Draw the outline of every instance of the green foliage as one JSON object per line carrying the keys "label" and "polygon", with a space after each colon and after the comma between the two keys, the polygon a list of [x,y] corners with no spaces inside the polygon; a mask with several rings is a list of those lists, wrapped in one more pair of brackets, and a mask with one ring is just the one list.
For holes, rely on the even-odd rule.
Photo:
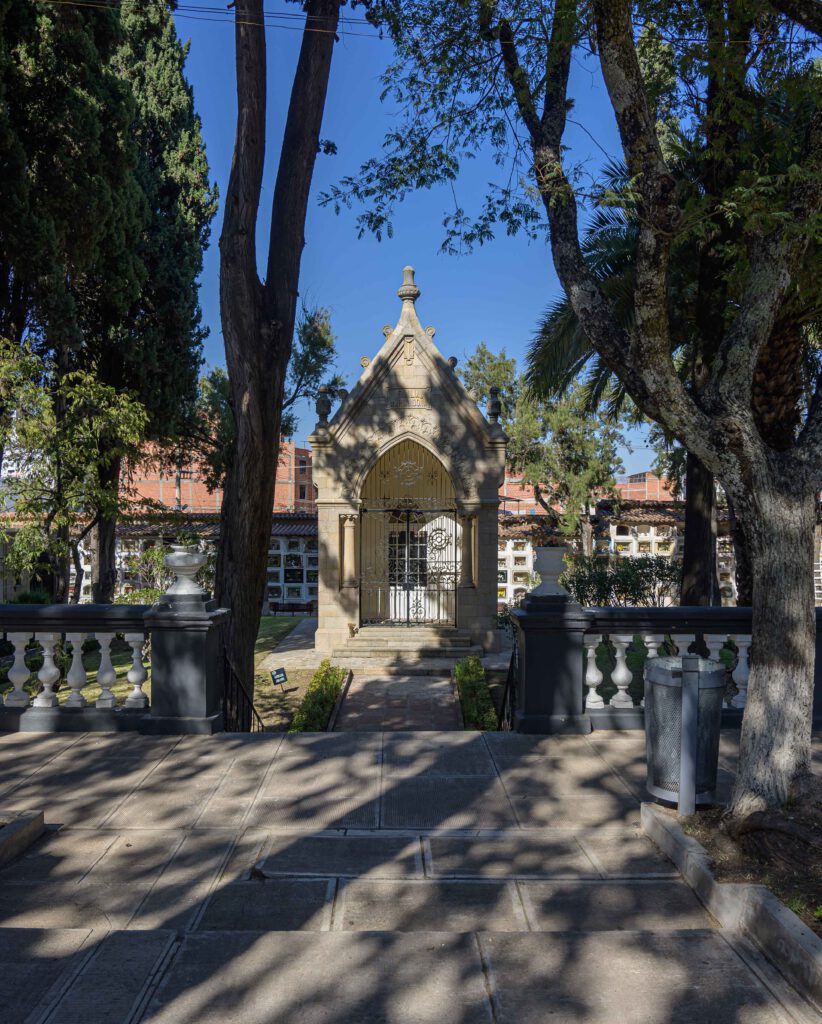
{"label": "green foliage", "polygon": [[575,556],[558,580],[580,604],[586,607],[608,607],[661,606],[675,600],[679,590],[682,567],[680,562],[660,556],[650,556],[638,558],[616,558]]}
{"label": "green foliage", "polygon": [[462,710],[463,718],[466,728],[487,731],[497,729],[497,715],[490,697],[484,667],[480,658],[474,654],[457,662],[455,668],[455,677]]}
{"label": "green foliage", "polygon": [[326,731],[335,703],[341,692],[343,683],[347,673],[345,669],[333,666],[327,658],[321,664],[308,686],[302,700],[295,713],[288,732],[307,732]]}
{"label": "green foliage", "polygon": [[516,359],[507,356],[504,348],[497,354],[493,353],[484,342],[480,342],[476,349],[466,361],[465,366],[458,371],[467,390],[475,395],[478,404],[487,399],[492,386],[499,388],[499,398],[501,405],[501,424],[508,433],[515,414],[516,405],[521,391],[521,381],[517,371]]}
{"label": "green foliage", "polygon": [[[303,399],[316,396],[321,385],[325,382],[331,397],[335,397],[343,387],[344,379],[338,375],[328,376],[333,370],[336,357],[335,338],[331,329],[329,312],[322,308],[307,309],[303,307],[295,331],[295,340],[288,368],[281,426],[281,437],[291,437],[296,430],[295,403]],[[192,423],[189,427],[189,443],[192,451],[202,460],[205,482],[211,491],[222,487],[232,458],[235,428],[228,377],[224,368],[215,368],[202,377]]]}
{"label": "green foliage", "polygon": [[8,602],[12,604],[48,604],[51,599],[51,595],[45,591],[39,590],[24,591],[17,594]]}
{"label": "green foliage", "polygon": [[158,588],[142,587],[127,593],[115,596],[113,603],[129,605],[155,604],[159,601],[165,591]]}
{"label": "green foliage", "polygon": [[0,499],[15,510],[15,516],[22,525],[15,531],[7,558],[10,569],[17,574],[38,570],[44,554],[53,563],[66,559],[101,516],[114,516],[121,510],[119,488],[101,483],[97,468],[111,457],[135,456],[143,440],[147,418],[144,408],[131,394],[101,383],[93,370],[74,370],[58,375],[52,361],[35,359],[28,348],[0,342],[0,393],[12,385],[15,389],[15,415],[0,424],[0,444],[15,472],[0,481]]}

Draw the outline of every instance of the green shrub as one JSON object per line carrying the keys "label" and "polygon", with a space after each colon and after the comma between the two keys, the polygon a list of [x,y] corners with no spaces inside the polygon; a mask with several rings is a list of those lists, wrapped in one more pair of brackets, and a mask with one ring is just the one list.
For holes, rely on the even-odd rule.
{"label": "green shrub", "polygon": [[24,591],[14,596],[9,603],[14,604],[49,604],[51,601],[51,596],[45,591],[37,590],[31,591]]}
{"label": "green shrub", "polygon": [[345,669],[330,665],[330,660],[324,659],[308,686],[302,700],[295,713],[288,732],[312,732],[325,731],[327,727],[337,699],[341,692],[343,683],[347,673]]}
{"label": "green shrub", "polygon": [[115,597],[114,603],[131,605],[140,604],[156,604],[163,595],[163,591],[159,589],[150,587],[144,587]]}
{"label": "green shrub", "polygon": [[559,576],[559,581],[583,607],[634,606],[659,606],[678,599],[682,568],[681,561],[660,556],[645,556],[634,558],[618,558],[575,556],[566,571]]}
{"label": "green shrub", "polygon": [[497,729],[497,715],[490,696],[486,679],[484,666],[478,656],[472,655],[457,662],[455,669],[455,677],[466,729],[488,731]]}

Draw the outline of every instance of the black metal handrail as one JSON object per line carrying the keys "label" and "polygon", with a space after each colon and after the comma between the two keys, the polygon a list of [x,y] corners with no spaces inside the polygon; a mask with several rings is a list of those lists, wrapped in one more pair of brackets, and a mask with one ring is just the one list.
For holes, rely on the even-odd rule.
{"label": "black metal handrail", "polygon": [[504,690],[499,712],[497,724],[498,729],[504,731],[513,731],[516,706],[516,697],[519,681],[519,670],[518,645],[515,637]]}
{"label": "black metal handrail", "polygon": [[[667,607],[616,607],[586,608],[583,613],[590,623],[585,632],[610,633],[664,633],[668,634],[685,633],[720,633],[749,635],[751,631],[752,612],[750,607],[728,607],[671,606]],[[818,620],[822,609],[817,609]]]}
{"label": "black metal handrail", "polygon": [[252,698],[233,665],[226,651],[224,657],[224,692],[223,709],[224,729],[229,732],[261,732],[265,731],[264,723],[255,706]]}

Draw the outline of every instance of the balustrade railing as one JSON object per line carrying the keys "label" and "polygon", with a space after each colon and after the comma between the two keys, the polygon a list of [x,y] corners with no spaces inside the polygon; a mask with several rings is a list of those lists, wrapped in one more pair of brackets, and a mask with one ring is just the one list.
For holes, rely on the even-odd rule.
{"label": "balustrade railing", "polygon": [[[584,703],[585,711],[596,712],[606,709],[631,710],[644,707],[645,667],[637,677],[629,664],[629,650],[644,655],[644,664],[661,654],[699,653],[716,661],[722,661],[720,653],[731,641],[729,675],[737,691],[726,699],[726,707],[742,710],[746,705],[749,670],[748,659],[751,642],[751,612],[749,608],[712,608],[674,607],[660,608],[594,608],[584,610],[590,624],[583,637],[586,658],[584,680],[587,690]],[[602,693],[604,676],[596,655],[604,641],[610,641],[614,663],[609,679],[616,689],[615,693]]]}

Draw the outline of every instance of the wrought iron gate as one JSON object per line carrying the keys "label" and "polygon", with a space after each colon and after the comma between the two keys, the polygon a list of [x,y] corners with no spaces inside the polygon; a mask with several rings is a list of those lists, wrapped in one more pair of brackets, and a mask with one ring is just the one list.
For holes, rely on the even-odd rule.
{"label": "wrought iron gate", "polygon": [[360,520],[360,621],[362,625],[375,624],[415,625],[426,624],[454,624],[456,620],[456,602],[458,575],[458,534],[455,509],[431,509],[407,508],[362,509]]}

